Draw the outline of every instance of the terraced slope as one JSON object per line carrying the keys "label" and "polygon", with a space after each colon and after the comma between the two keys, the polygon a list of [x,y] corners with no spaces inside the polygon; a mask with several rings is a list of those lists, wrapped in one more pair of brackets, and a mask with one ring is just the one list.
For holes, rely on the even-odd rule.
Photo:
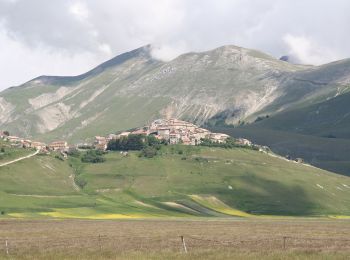
{"label": "terraced slope", "polygon": [[[255,151],[244,149],[235,149],[231,150],[178,146],[162,147],[160,155],[152,159],[139,158],[137,152],[125,157],[118,153],[109,153],[106,157],[107,161],[101,164],[82,164],[79,159],[72,158],[68,161],[62,161],[50,156],[40,156],[0,169],[0,210],[5,216],[20,217],[108,218],[126,218],[210,216],[223,217],[233,216],[250,217],[266,215],[319,216],[350,216],[350,178],[338,175],[309,166],[288,161]],[[76,180],[81,186],[78,190],[73,181],[73,174],[77,175]]]}

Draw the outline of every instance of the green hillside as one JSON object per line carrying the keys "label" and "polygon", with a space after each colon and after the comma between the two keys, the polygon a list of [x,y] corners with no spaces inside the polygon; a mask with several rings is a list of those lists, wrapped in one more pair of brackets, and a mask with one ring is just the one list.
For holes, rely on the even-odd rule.
{"label": "green hillside", "polygon": [[16,159],[21,157],[26,156],[33,153],[34,151],[35,150],[29,149],[25,149],[13,147],[11,145],[9,142],[6,142],[0,139],[0,165],[4,163],[9,162]]}
{"label": "green hillside", "polygon": [[290,216],[350,216],[350,178],[338,175],[309,166],[284,160],[264,153],[247,149],[228,149],[180,146],[164,146],[159,155],[151,159],[138,157],[138,152],[131,152],[127,157],[114,151],[105,155],[106,162],[97,164],[82,163],[79,158],[70,157],[66,162],[52,156],[39,156],[0,168],[0,209],[3,217],[52,217],[101,219],[106,218],[139,218],[172,216],[176,217],[213,216],[222,217],[235,216],[248,217],[269,215]]}
{"label": "green hillside", "polygon": [[300,157],[318,167],[346,175],[350,175],[350,109],[348,105],[350,101],[350,93],[346,92],[328,100],[304,105],[278,113],[262,120],[248,125],[235,128],[227,127],[212,128],[213,131],[224,132],[236,137],[245,137],[257,143],[268,146],[275,152],[284,156],[289,155],[295,158]]}

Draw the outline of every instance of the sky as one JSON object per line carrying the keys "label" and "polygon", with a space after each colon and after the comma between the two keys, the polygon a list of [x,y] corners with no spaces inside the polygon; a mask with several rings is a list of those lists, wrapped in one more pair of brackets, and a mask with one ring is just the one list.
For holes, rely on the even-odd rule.
{"label": "sky", "polygon": [[44,0],[0,0],[0,90],[23,83],[40,75],[76,75],[87,71],[101,63],[119,54],[152,43],[154,58],[167,61],[185,52],[209,50],[224,45],[234,45],[261,50],[278,58],[283,55],[290,55],[298,63],[318,65],[337,60],[350,57],[350,14],[350,1],[346,0],[58,0],[54,1]]}

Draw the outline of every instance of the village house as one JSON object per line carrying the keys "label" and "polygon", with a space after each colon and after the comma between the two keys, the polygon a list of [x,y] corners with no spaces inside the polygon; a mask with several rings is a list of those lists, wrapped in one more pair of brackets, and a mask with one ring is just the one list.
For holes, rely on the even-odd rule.
{"label": "village house", "polygon": [[170,138],[170,128],[162,127],[161,127],[157,129],[157,133],[161,138],[166,139],[166,140]]}
{"label": "village house", "polygon": [[237,140],[236,138],[236,143],[240,145],[249,146],[253,145],[252,144],[252,142],[250,140],[242,138],[238,138]]}
{"label": "village house", "polygon": [[67,151],[69,147],[68,146],[67,142],[65,141],[54,141],[56,142],[52,142],[49,146],[49,149],[55,151]]}
{"label": "village house", "polygon": [[116,139],[119,139],[124,137],[128,137],[131,133],[132,132],[123,132],[119,134],[118,134]]}
{"label": "village house", "polygon": [[178,144],[180,140],[180,134],[178,133],[174,130],[172,130],[169,135],[169,143],[172,144]]}
{"label": "village house", "polygon": [[32,141],[31,140],[23,139],[25,140],[21,140],[22,147],[25,148],[31,148]]}
{"label": "village house", "polygon": [[21,141],[20,137],[14,136],[10,136],[6,137],[7,140],[8,141],[12,143],[14,143],[21,142]]}
{"label": "village house", "polygon": [[131,132],[131,134],[138,135],[144,135],[148,136],[149,134],[149,132],[148,127],[143,127],[143,128],[135,130],[136,131]]}
{"label": "village house", "polygon": [[[181,143],[187,145],[197,145],[201,143],[203,139],[209,139],[215,142],[224,143],[229,136],[225,134],[219,133],[212,133],[208,130],[197,126],[191,123],[184,121],[172,118],[173,119],[157,119],[150,123],[150,125],[139,128],[131,132],[123,132],[118,135],[111,137],[107,138],[107,140],[116,139],[126,137],[130,134],[141,135],[147,136],[152,135],[159,140],[164,140],[172,144],[177,144]],[[98,144],[104,145],[99,141],[94,141]],[[101,145],[101,149],[103,148]]]}
{"label": "village house", "polygon": [[104,151],[107,149],[108,141],[106,137],[99,136],[95,136],[94,146],[95,148],[96,149]]}
{"label": "village house", "polygon": [[115,134],[110,134],[107,136],[107,140],[109,141],[117,139],[119,137]]}
{"label": "village house", "polygon": [[46,150],[46,144],[42,142],[33,141],[32,143],[31,141],[31,146],[29,147],[39,150]]}
{"label": "village house", "polygon": [[229,135],[220,133],[212,133],[210,134],[209,135],[209,139],[214,142],[220,143],[224,143],[225,142],[228,137],[229,139]]}

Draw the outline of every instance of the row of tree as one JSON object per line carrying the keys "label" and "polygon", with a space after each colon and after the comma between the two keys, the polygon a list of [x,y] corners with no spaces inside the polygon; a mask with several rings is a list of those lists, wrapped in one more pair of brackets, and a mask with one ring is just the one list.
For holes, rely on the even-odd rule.
{"label": "row of tree", "polygon": [[213,141],[209,139],[201,139],[201,141],[200,145],[203,146],[211,147],[230,148],[237,148],[235,147],[254,149],[252,150],[256,150],[260,149],[256,146],[254,145],[251,146],[238,144],[235,140],[235,139],[230,137],[228,138],[227,138],[225,143],[221,143]]}
{"label": "row of tree", "polygon": [[112,140],[108,143],[107,150],[118,151],[127,151],[132,150],[137,151],[141,151],[140,156],[140,157],[144,157],[151,158],[157,155],[157,154],[160,149],[162,144],[167,144],[167,142],[162,140],[158,140],[155,136],[151,135],[149,136],[139,135],[135,135],[131,134],[130,136],[119,138],[121,139]]}

